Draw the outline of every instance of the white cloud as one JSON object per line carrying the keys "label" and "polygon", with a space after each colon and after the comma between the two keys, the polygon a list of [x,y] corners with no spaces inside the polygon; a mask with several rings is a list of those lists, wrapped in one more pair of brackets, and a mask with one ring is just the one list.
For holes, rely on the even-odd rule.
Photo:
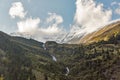
{"label": "white cloud", "polygon": [[120,2],[117,2],[115,1],[111,3],[111,6],[118,5],[116,6],[120,6]]}
{"label": "white cloud", "polygon": [[9,11],[9,15],[13,18],[17,17],[21,18],[21,19],[25,17],[26,13],[24,10],[23,4],[20,2],[16,2],[12,3],[12,6]]}
{"label": "white cloud", "polygon": [[48,13],[49,16],[46,20],[46,22],[48,26],[46,29],[41,29],[44,31],[48,33],[48,32],[51,33],[56,33],[60,31],[61,29],[59,27],[62,22],[63,22],[63,18],[59,15],[58,15],[55,13]]}
{"label": "white cloud", "polygon": [[62,24],[63,20],[63,18],[59,15],[58,15],[55,13],[50,13],[48,14],[49,16],[44,23],[48,25],[47,26],[43,25],[44,26],[40,26],[40,24],[41,20],[39,18],[33,19],[34,18],[29,18],[25,20],[21,21],[17,23],[18,28],[18,32],[23,33],[23,34],[26,33],[31,35],[34,36],[35,39],[40,41],[44,42],[48,40],[52,40],[55,41],[57,37],[57,36],[60,37],[58,35],[65,33],[65,32],[61,26],[60,24]]}
{"label": "white cloud", "polygon": [[111,6],[113,6],[117,4],[117,2],[115,1],[111,3]]}
{"label": "white cloud", "polygon": [[111,3],[111,6],[116,6],[118,8],[115,8],[114,13],[118,15],[120,15],[120,2],[117,2],[115,1]]}
{"label": "white cloud", "polygon": [[84,32],[89,33],[94,31],[99,28],[103,25],[107,23],[111,18],[112,12],[111,10],[106,10],[102,7],[105,6],[101,3],[102,4],[95,4],[97,3],[93,0],[77,0],[76,3],[76,11],[74,19],[75,21],[75,26],[77,26],[81,27],[81,31]]}
{"label": "white cloud", "polygon": [[20,32],[32,32],[37,30],[47,33],[55,33],[59,32],[62,28],[59,27],[62,22],[63,22],[63,18],[59,15],[58,15],[55,13],[49,13],[49,16],[46,20],[45,24],[47,24],[47,26],[46,28],[43,24],[42,28],[40,25],[39,27],[40,21],[40,19],[38,18],[35,19],[29,18],[25,20],[21,21],[17,23],[19,33]]}
{"label": "white cloud", "polygon": [[55,13],[48,13],[49,17],[48,16],[47,21],[48,23],[55,22],[57,24],[59,24],[63,22],[63,18],[59,15],[58,15]]}
{"label": "white cloud", "polygon": [[42,28],[40,30],[45,33],[52,34],[58,33],[62,30],[58,27],[55,27],[56,25],[55,26],[53,25],[52,27]]}
{"label": "white cloud", "polygon": [[116,9],[115,8],[115,13],[119,15],[120,15],[120,7]]}
{"label": "white cloud", "polygon": [[30,18],[27,19],[23,21],[21,21],[17,23],[19,33],[20,32],[28,32],[32,33],[37,30],[39,26],[40,20],[39,18],[34,19]]}

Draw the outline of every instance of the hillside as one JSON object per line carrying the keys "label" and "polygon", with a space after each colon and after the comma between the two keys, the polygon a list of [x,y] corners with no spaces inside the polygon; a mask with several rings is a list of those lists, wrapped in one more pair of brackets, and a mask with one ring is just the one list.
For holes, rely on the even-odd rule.
{"label": "hillside", "polygon": [[[52,60],[49,54],[42,49],[44,48],[38,47],[40,46],[43,46],[38,44],[44,44],[30,39],[19,38],[17,37],[12,37],[2,32],[0,32],[0,65],[1,63],[0,70],[0,74],[4,79],[2,80],[28,80],[30,77],[30,80],[35,80],[35,75],[33,71],[34,71],[33,67],[35,66],[34,64],[36,60],[37,60],[36,65],[39,63],[39,65],[43,65],[51,61],[52,61]],[[43,75],[43,73],[39,74],[42,75]],[[39,45],[39,46],[36,46],[38,45]],[[33,62],[34,60],[34,63]]]}
{"label": "hillside", "polygon": [[110,25],[105,26],[101,29],[99,29],[99,30],[92,33],[88,34],[80,39],[79,43],[86,43],[86,44],[98,42],[103,41],[107,41],[112,38],[114,37],[118,37],[120,34],[120,21],[117,21],[117,22],[109,24]]}
{"label": "hillside", "polygon": [[47,41],[45,44],[34,40],[32,39],[27,39],[19,37],[13,37],[6,34],[2,32],[0,32],[0,80],[114,80],[120,80],[120,76],[119,78],[120,72],[120,44],[106,43],[101,42],[88,45],[78,44],[59,44],[53,41]]}

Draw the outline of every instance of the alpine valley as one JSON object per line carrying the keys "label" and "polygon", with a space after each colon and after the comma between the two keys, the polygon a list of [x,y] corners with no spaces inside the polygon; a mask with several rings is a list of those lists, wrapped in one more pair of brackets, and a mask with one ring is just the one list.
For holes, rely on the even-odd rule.
{"label": "alpine valley", "polygon": [[[3,32],[0,32],[0,80],[120,80],[120,21],[116,21],[99,29],[94,32],[87,34],[77,36],[71,33],[63,36],[61,33],[62,39],[59,35],[57,39],[56,37],[54,38],[58,40],[51,41],[49,41],[53,39],[47,38],[47,42],[45,42],[45,43],[34,40],[34,36],[30,37],[32,36],[28,34],[27,35],[23,34],[19,34],[19,38],[17,33],[13,33],[14,36],[11,36]],[[25,38],[22,37],[24,36]]]}

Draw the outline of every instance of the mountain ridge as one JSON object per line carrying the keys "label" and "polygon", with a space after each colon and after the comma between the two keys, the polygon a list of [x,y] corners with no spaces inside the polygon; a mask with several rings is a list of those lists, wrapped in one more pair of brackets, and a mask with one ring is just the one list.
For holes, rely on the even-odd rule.
{"label": "mountain ridge", "polygon": [[86,44],[97,42],[104,41],[108,41],[111,37],[116,36],[120,34],[120,21],[116,21],[118,22],[115,22],[106,26],[105,26],[102,28],[92,33],[88,34],[82,38],[80,39],[79,43],[88,43]]}
{"label": "mountain ridge", "polygon": [[36,38],[35,36],[28,33],[24,33],[16,32],[10,34],[10,35],[15,36],[23,37],[28,39],[32,38],[30,39],[36,39],[34,40],[41,41],[42,43],[42,40],[44,44],[46,41],[54,41],[58,43],[62,43],[60,44],[65,43],[73,44],[86,43],[83,41],[85,37],[86,36],[94,33],[95,35],[97,32],[97,31],[101,32],[98,30],[102,29],[103,31],[103,28],[106,29],[104,28],[110,25],[114,24],[118,22],[120,22],[119,18],[118,20],[115,20],[108,23],[102,26],[102,27],[91,33],[86,33],[88,34],[84,33],[80,33],[80,30],[77,30],[81,28],[75,29],[74,30],[69,32],[70,33],[60,33],[59,35],[55,34],[52,35],[54,36],[48,37],[50,36],[45,36],[41,38],[40,37]]}

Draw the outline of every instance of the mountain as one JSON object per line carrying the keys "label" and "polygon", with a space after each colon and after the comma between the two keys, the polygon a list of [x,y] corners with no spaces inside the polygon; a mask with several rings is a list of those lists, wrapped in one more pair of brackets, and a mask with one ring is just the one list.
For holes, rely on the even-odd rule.
{"label": "mountain", "polygon": [[120,34],[119,32],[120,32],[119,28],[120,28],[119,26],[120,22],[120,20],[114,20],[116,21],[112,21],[101,28],[97,29],[97,30],[91,33],[81,32],[83,30],[79,28],[81,27],[76,28],[75,26],[75,28],[73,27],[74,28],[70,30],[73,30],[69,32],[66,36],[63,41],[65,43],[73,44],[86,43],[87,44],[97,42],[104,41],[108,41],[110,39],[112,38],[110,37],[117,36]]}
{"label": "mountain", "polygon": [[86,44],[98,42],[103,41],[107,41],[114,37],[118,37],[120,34],[120,21],[116,21],[118,22],[115,22],[105,26],[102,28],[92,33],[86,35],[80,39],[78,43],[86,43]]}
{"label": "mountain", "polygon": [[[22,38],[18,37],[13,37],[6,34],[0,31],[0,66],[1,64],[0,69],[0,80],[28,80],[29,77],[31,79],[29,80],[34,80],[35,78],[34,70],[35,71],[33,68],[34,67],[38,64],[41,65],[43,65],[51,61],[52,61],[51,55],[49,54],[47,53],[49,52],[44,51],[43,46],[42,48],[43,43],[35,41],[36,40]],[[39,73],[41,76],[44,75],[44,74],[39,72]],[[37,61],[35,65],[33,62]],[[41,79],[43,77],[39,78]]]}
{"label": "mountain", "polygon": [[[56,42],[52,41],[48,41],[45,43],[39,42],[33,39],[28,39],[21,37],[19,37],[11,36],[5,33],[0,31],[0,80],[120,80],[120,64],[119,66],[120,60],[120,43],[116,44],[115,44],[111,42],[115,39],[111,39],[111,41],[106,41],[104,44],[103,42],[95,43],[89,45],[79,44],[60,44]],[[120,38],[116,38],[117,41]]]}
{"label": "mountain", "polygon": [[12,36],[16,36],[23,37],[29,39],[34,39],[38,41],[44,42],[45,43],[47,41],[54,41],[58,43],[62,43],[60,44],[64,43],[75,44],[84,43],[88,43],[86,44],[90,43],[102,41],[106,41],[110,39],[112,37],[117,35],[117,33],[118,35],[120,31],[119,30],[120,26],[119,28],[120,20],[115,20],[117,21],[113,21],[107,24],[101,28],[93,32],[88,34],[89,33],[83,32],[85,31],[81,32],[81,31],[85,29],[82,29],[78,26],[73,27],[75,26],[73,26],[71,30],[69,30],[71,31],[67,33],[65,32],[57,34],[47,35],[43,36],[42,34],[41,36],[36,34],[37,35],[33,34],[30,34],[26,32],[22,33],[18,32],[11,33]]}
{"label": "mountain", "polygon": [[9,35],[13,36],[17,36],[29,39],[34,39],[38,41],[40,41],[44,43],[47,41],[54,41],[60,43],[64,43],[64,41],[63,41],[66,35],[67,34],[63,32],[63,33],[56,34],[46,35],[41,35],[41,36],[38,34],[32,34],[25,32],[14,32]]}

